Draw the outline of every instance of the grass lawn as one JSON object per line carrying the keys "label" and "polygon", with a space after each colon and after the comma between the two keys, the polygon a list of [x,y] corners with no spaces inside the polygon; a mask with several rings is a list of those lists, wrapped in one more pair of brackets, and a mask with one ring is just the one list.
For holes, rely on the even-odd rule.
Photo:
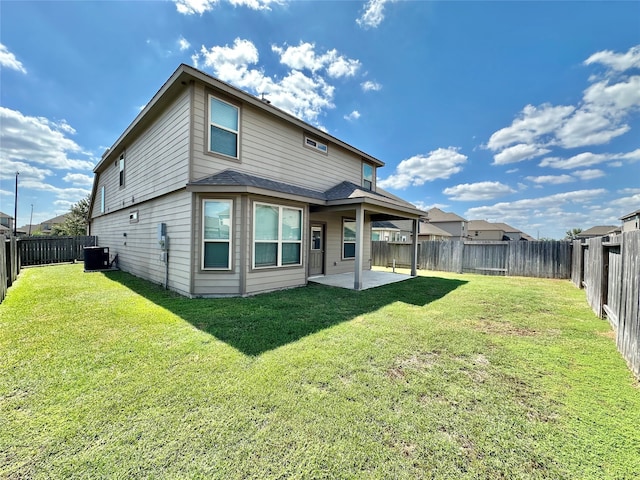
{"label": "grass lawn", "polygon": [[423,272],[420,278],[359,292],[316,285],[242,299],[185,299],[122,272],[84,274],[82,264],[25,269],[0,307],[0,478],[386,478],[490,479],[501,478],[634,479],[640,477],[640,388],[617,351],[608,323],[593,316],[582,292],[565,281]]}

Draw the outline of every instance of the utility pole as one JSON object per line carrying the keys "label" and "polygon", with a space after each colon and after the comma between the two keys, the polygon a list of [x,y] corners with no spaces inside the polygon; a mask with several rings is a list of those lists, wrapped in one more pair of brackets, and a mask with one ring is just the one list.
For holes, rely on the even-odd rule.
{"label": "utility pole", "polygon": [[18,190],[18,180],[19,172],[16,172],[15,181],[15,189],[14,210],[14,237],[17,236],[17,212]]}
{"label": "utility pole", "polygon": [[29,226],[28,235],[30,238],[31,234],[32,223],[33,211],[33,204],[31,204],[31,210]]}

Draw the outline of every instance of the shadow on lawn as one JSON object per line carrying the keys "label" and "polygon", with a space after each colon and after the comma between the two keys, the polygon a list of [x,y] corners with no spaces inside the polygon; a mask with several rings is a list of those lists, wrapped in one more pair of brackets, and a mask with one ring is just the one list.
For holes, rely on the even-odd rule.
{"label": "shadow on lawn", "polygon": [[460,280],[431,277],[420,277],[359,292],[345,289],[314,284],[298,288],[262,294],[244,298],[189,299],[163,289],[159,286],[123,272],[105,272],[106,277],[121,284],[180,317],[199,329],[212,335],[247,355],[256,356],[342,322],[350,320],[359,315],[374,311],[394,302],[400,302],[422,306],[441,298],[467,282]]}

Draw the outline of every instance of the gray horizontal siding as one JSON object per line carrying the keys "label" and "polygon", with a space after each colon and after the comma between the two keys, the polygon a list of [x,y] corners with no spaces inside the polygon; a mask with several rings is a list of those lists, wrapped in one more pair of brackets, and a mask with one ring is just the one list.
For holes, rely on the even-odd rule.
{"label": "gray horizontal siding", "polygon": [[[152,123],[144,132],[122,151],[114,152],[114,161],[108,163],[99,174],[92,217],[100,216],[100,188],[105,185],[105,215],[123,208],[135,208],[135,205],[158,196],[183,188],[188,181],[189,135],[190,118],[189,114],[190,98],[189,91],[185,90],[168,108],[163,114]],[[123,151],[125,155],[125,183],[122,188],[119,184],[119,171],[118,160]]]}
{"label": "gray horizontal siding", "polygon": [[317,190],[326,190],[345,180],[359,184],[361,180],[361,158],[333,144],[329,144],[329,154],[325,155],[321,153],[303,146],[304,133],[301,129],[269,115],[251,106],[245,105],[241,107],[240,154],[240,162],[231,159],[227,159],[205,153],[207,146],[207,131],[206,104],[209,95],[202,86],[196,86],[194,94],[193,123],[193,160],[191,174],[192,180],[197,180],[214,174],[222,170],[229,168]]}
{"label": "gray horizontal siding", "polygon": [[[355,211],[343,211],[345,212],[321,213],[323,214],[315,213],[311,215],[311,222],[326,222],[325,240],[326,274],[335,274],[353,272],[355,268],[355,259],[342,260],[342,218],[355,218]],[[370,216],[366,214],[364,229],[363,269],[368,270],[371,264],[371,225]]]}
{"label": "gray horizontal siding", "polygon": [[[194,195],[193,218],[194,231],[192,249],[194,253],[192,266],[194,274],[193,294],[197,296],[230,295],[241,295],[241,276],[242,260],[241,256],[242,232],[242,201],[240,196],[204,196]],[[233,205],[232,262],[232,271],[205,271],[201,270],[202,260],[202,202],[204,198],[213,199],[233,199]]]}
{"label": "gray horizontal siding", "polygon": [[[161,251],[157,239],[157,227],[159,223],[166,223],[170,243],[169,256],[169,288],[186,295],[190,294],[190,273],[191,213],[191,195],[184,190],[137,205],[132,209],[124,209],[114,213],[96,218],[92,225],[92,233],[98,236],[100,246],[109,247],[111,256],[117,254],[120,269],[155,283],[165,284],[165,264],[161,260]],[[138,210],[138,223],[130,223],[129,215],[132,210]]]}

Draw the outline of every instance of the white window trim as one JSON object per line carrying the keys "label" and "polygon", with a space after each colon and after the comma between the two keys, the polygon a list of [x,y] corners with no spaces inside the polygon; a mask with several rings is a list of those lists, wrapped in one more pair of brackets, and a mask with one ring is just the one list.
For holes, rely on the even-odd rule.
{"label": "white window trim", "polygon": [[[368,190],[373,191],[375,190],[375,182],[376,172],[375,168],[372,164],[367,162],[363,162],[362,165],[362,187]],[[370,167],[372,172],[371,179],[372,180],[367,180],[365,176],[365,169],[366,167]],[[371,183],[370,188],[366,186],[365,182],[369,182]]]}
{"label": "white window trim", "polygon": [[304,147],[312,149],[324,154],[328,154],[328,145],[315,139],[305,135],[304,138]]}
{"label": "white window trim", "polygon": [[[349,218],[342,218],[341,241],[341,260],[355,260],[355,252],[353,257],[344,257],[344,244],[354,244],[354,250],[358,239],[357,238],[353,241],[345,241],[344,232],[345,226],[345,222],[351,222],[355,223],[357,219]],[[388,241],[388,237],[386,237],[384,241]]]}
{"label": "white window trim", "polygon": [[[207,111],[207,152],[211,154],[218,155],[228,158],[239,160],[240,154],[240,134],[241,116],[240,107],[212,94],[208,94]],[[238,130],[233,130],[218,124],[211,121],[211,99],[213,98],[236,109],[237,115]],[[225,131],[236,133],[236,156],[228,155],[211,149],[211,126],[213,125]]]}
{"label": "white window trim", "polygon": [[[233,200],[231,199],[206,198],[202,200],[202,219],[201,223],[202,227],[201,238],[202,242],[201,243],[201,269],[204,271],[227,271],[231,270],[233,262],[232,260],[233,228]],[[230,225],[229,232],[229,239],[205,239],[205,216],[206,210],[205,206],[207,201],[212,202],[224,202],[229,203],[229,221]],[[205,267],[205,249],[206,243],[228,243],[229,249],[228,260],[228,264],[226,268],[222,267],[215,268],[213,267]]]}
{"label": "white window trim", "polygon": [[[303,255],[302,246],[304,219],[304,212],[302,208],[285,205],[273,204],[262,202],[254,202],[253,207],[253,218],[252,257],[252,268],[257,270],[266,269],[294,267],[298,267],[303,265]],[[266,206],[278,208],[278,238],[276,241],[272,240],[261,240],[256,242],[256,210],[258,206]],[[282,238],[282,213],[284,209],[296,210],[300,212],[301,228],[300,240],[288,240],[284,241]],[[256,266],[255,261],[255,243],[277,243],[277,265]],[[282,264],[282,243],[296,243],[300,244],[300,262],[296,264]]]}
{"label": "white window trim", "polygon": [[119,158],[118,166],[119,172],[119,187],[122,188],[125,186],[125,156],[124,151]]}
{"label": "white window trim", "polygon": [[105,213],[105,185],[101,186],[101,198],[100,209],[100,213]]}

